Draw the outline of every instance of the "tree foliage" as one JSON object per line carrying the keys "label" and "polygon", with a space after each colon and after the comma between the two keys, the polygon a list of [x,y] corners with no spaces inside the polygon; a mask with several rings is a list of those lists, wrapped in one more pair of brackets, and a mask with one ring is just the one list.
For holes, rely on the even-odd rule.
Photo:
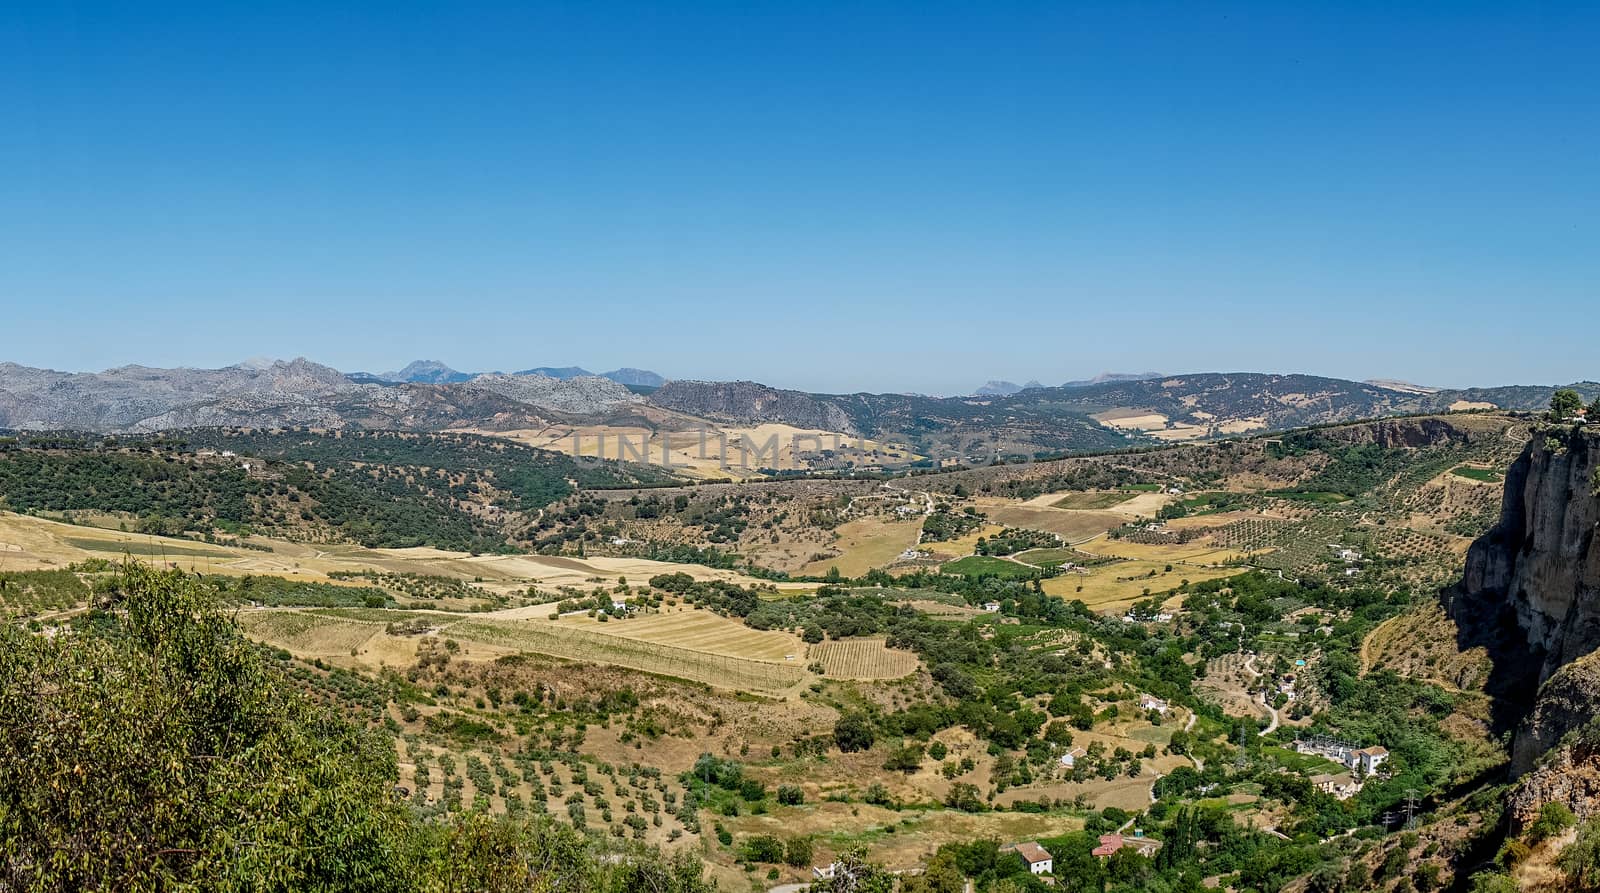
{"label": "tree foliage", "polygon": [[704,891],[698,861],[665,862],[648,851],[599,861],[592,842],[568,828],[545,822],[525,824],[470,814],[446,824],[423,823],[395,795],[395,751],[381,733],[359,728],[305,699],[219,609],[214,592],[193,577],[129,564],[114,583],[105,604],[74,626],[46,636],[14,624],[0,627],[0,889],[34,891],[163,889],[205,891],[328,890],[377,891],[556,890],[601,893],[646,889],[688,893]]}
{"label": "tree foliage", "polygon": [[1549,416],[1550,420],[1557,423],[1574,418],[1584,407],[1582,397],[1577,391],[1569,388],[1564,388],[1556,391],[1551,398]]}

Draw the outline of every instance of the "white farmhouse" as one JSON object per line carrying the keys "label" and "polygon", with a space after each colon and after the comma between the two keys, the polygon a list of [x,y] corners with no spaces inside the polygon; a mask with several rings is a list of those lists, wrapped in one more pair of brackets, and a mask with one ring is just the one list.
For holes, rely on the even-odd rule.
{"label": "white farmhouse", "polygon": [[1040,846],[1037,842],[1024,842],[1016,845],[1014,849],[1027,865],[1031,873],[1035,875],[1050,874],[1053,870],[1053,858],[1051,854]]}

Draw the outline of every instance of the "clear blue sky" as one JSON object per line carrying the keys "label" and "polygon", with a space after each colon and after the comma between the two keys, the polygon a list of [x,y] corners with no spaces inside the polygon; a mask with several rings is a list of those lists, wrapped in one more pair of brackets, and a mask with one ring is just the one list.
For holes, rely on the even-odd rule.
{"label": "clear blue sky", "polygon": [[423,356],[469,370],[569,364],[650,367],[674,377],[745,378],[816,390],[965,391],[991,376],[1055,383],[1108,369],[1297,371],[1453,385],[1600,378],[1600,12],[1580,3],[605,3],[42,3],[0,8],[0,359],[75,370],[124,364],[220,366],[254,355],[306,356],[346,369],[384,370]]}

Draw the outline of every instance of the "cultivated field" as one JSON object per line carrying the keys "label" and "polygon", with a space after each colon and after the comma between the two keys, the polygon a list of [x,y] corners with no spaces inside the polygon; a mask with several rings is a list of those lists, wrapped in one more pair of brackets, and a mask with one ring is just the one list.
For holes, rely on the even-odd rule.
{"label": "cultivated field", "polygon": [[1160,544],[1148,544],[1105,538],[1084,545],[1084,549],[1099,555],[1197,565],[1212,565],[1243,557],[1245,553],[1198,541],[1185,544],[1164,545]]}
{"label": "cultivated field", "polygon": [[443,634],[457,639],[480,642],[497,647],[542,654],[577,661],[596,662],[693,681],[734,690],[777,693],[794,686],[808,676],[801,661],[771,662],[711,653],[538,621],[467,619],[446,626]]}
{"label": "cultivated field", "polygon": [[[420,574],[473,582],[491,591],[510,592],[536,586],[584,585],[596,577],[612,582],[622,577],[643,580],[655,574],[681,572],[700,580],[722,579],[749,585],[759,581],[732,571],[636,558],[600,557],[574,558],[538,555],[473,555],[424,547],[400,549],[369,549],[353,544],[311,545],[259,537],[248,538],[250,548],[81,526],[0,511],[0,571],[48,569],[92,558],[116,559],[126,553],[136,558],[168,563],[201,574],[261,574],[330,583],[329,574],[367,571]],[[787,584],[787,589],[806,590],[804,584]]]}
{"label": "cultivated field", "polygon": [[1082,511],[1024,506],[1014,502],[995,500],[979,501],[979,509],[992,521],[1003,526],[1029,528],[1057,534],[1070,543],[1078,543],[1103,534],[1128,522],[1128,516],[1105,511]]}
{"label": "cultivated field", "polygon": [[918,665],[918,658],[913,652],[889,649],[882,638],[847,638],[810,645],[806,653],[808,662],[819,662],[828,676],[861,680],[880,680],[901,678],[915,671]]}
{"label": "cultivated field", "polygon": [[1134,493],[1123,491],[1077,491],[1058,498],[1056,494],[1050,494],[1049,507],[1073,510],[1098,510],[1110,508],[1133,498]]}
{"label": "cultivated field", "polygon": [[263,610],[240,613],[238,618],[242,627],[252,637],[306,657],[339,657],[366,646],[375,637],[384,635],[385,625],[381,623],[350,620],[295,610]]}
{"label": "cultivated field", "polygon": [[601,623],[597,619],[584,616],[565,617],[554,624],[560,628],[567,628],[754,660],[779,662],[800,661],[806,646],[798,637],[786,632],[755,630],[740,622],[706,610],[697,610],[684,606],[664,608],[664,613],[643,615]]}
{"label": "cultivated field", "polygon": [[602,624],[584,617],[553,621],[527,618],[525,609],[469,614],[435,611],[398,611],[379,609],[270,609],[240,612],[241,623],[252,636],[306,658],[321,657],[339,664],[371,667],[414,660],[419,637],[388,634],[388,623],[422,619],[438,636],[486,647],[493,653],[529,652],[568,660],[612,665],[735,690],[777,693],[806,678],[803,643],[790,634],[752,630],[708,612],[691,611]]}

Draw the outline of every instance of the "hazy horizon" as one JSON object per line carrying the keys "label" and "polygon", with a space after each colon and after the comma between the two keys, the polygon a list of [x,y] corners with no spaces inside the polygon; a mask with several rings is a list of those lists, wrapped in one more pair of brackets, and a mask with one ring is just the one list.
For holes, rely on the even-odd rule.
{"label": "hazy horizon", "polygon": [[1310,375],[1361,382],[1384,381],[1444,389],[1525,385],[1532,386],[1558,386],[1592,379],[1581,376],[1555,381],[1503,380],[1450,383],[1399,378],[1383,375],[1333,375],[1299,369],[1262,369],[1220,366],[1215,368],[1173,369],[1120,368],[1047,379],[1034,374],[1017,377],[991,376],[970,380],[964,388],[949,389],[876,387],[869,377],[857,387],[842,390],[808,387],[802,383],[768,380],[741,374],[726,376],[698,375],[631,363],[597,364],[580,361],[540,362],[486,366],[453,363],[430,355],[373,367],[357,367],[331,361],[327,358],[293,352],[282,354],[262,354],[214,363],[155,363],[138,360],[89,368],[73,368],[45,363],[28,363],[0,355],[0,363],[13,362],[30,367],[75,374],[105,372],[129,366],[170,369],[210,370],[304,359],[349,374],[363,373],[379,375],[398,372],[412,362],[440,362],[456,372],[471,374],[513,373],[530,369],[580,367],[594,375],[630,368],[654,372],[668,379],[715,381],[747,380],[778,388],[823,394],[874,393],[903,393],[945,397],[968,396],[989,382],[1005,381],[1020,385],[1036,379],[1044,387],[1057,387],[1067,382],[1086,381],[1100,375],[1157,373],[1164,378],[1211,373],[1242,374]]}

